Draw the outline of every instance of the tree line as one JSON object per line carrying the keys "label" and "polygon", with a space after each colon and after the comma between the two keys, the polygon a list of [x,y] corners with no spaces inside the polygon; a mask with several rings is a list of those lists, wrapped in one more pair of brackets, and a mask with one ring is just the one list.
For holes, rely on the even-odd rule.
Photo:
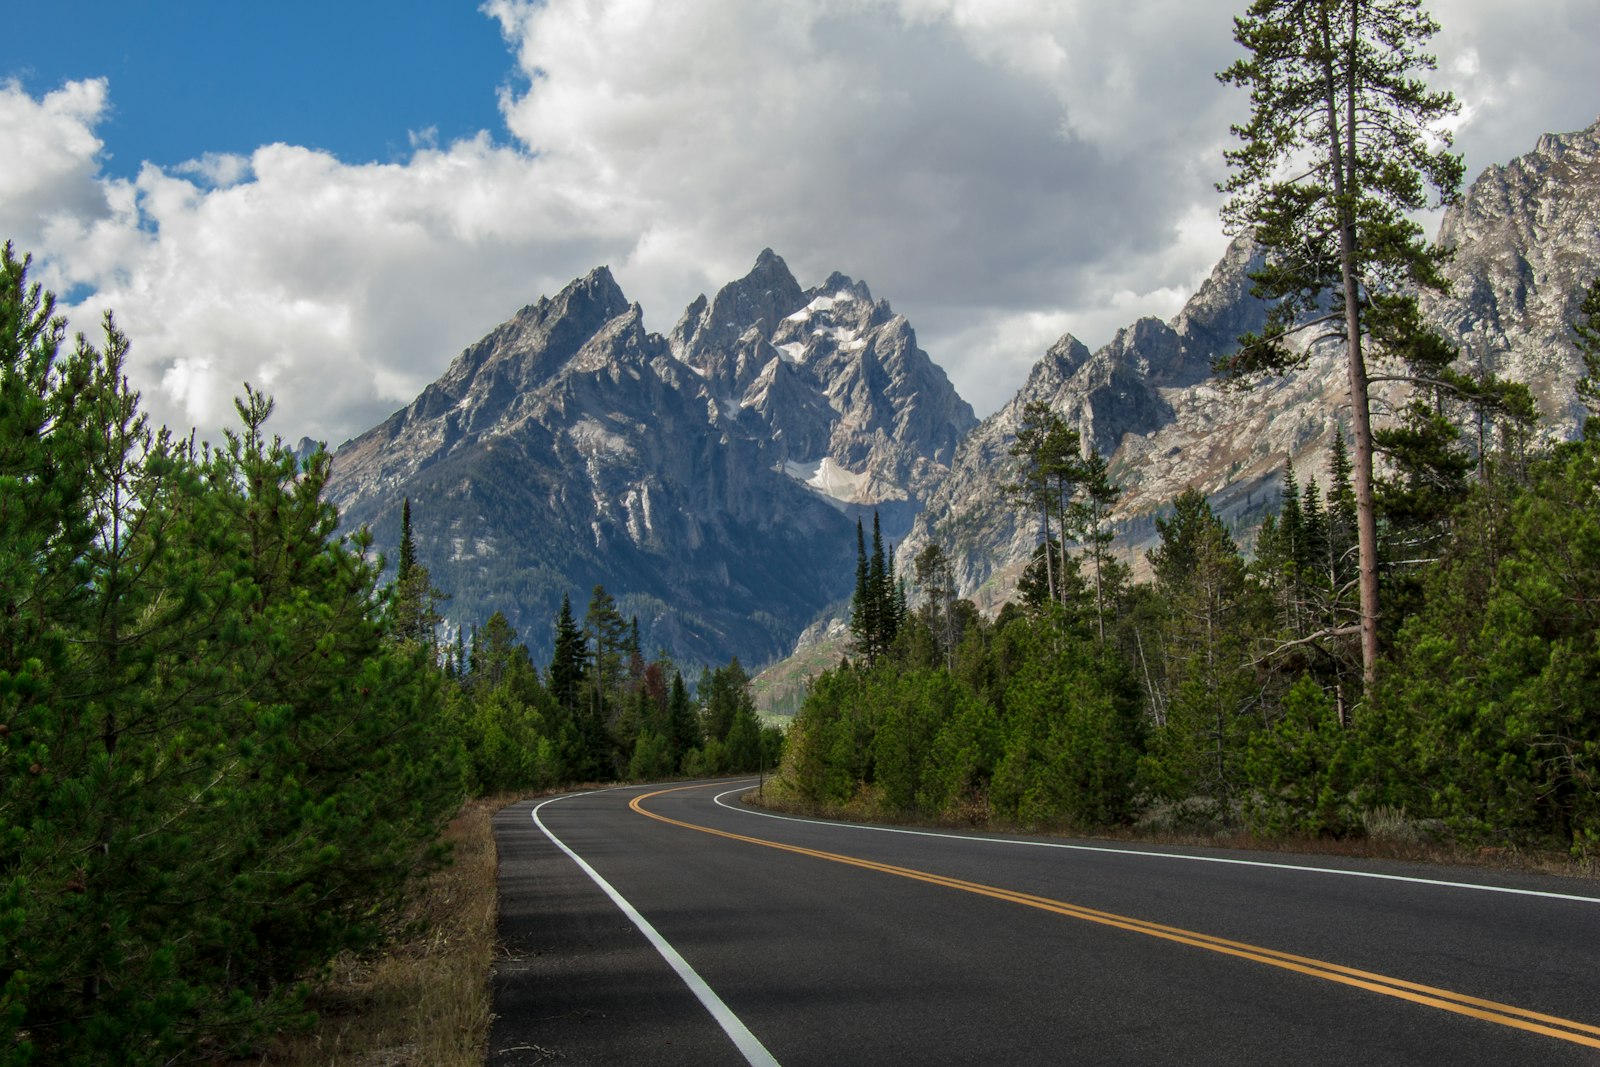
{"label": "tree line", "polygon": [[[1484,434],[1446,417],[1431,419],[1427,449],[1394,448],[1376,483],[1382,604],[1377,677],[1367,681],[1361,640],[1357,503],[1343,431],[1335,434],[1325,470],[1302,482],[1286,467],[1281,505],[1261,526],[1249,559],[1201,492],[1189,489],[1154,519],[1159,543],[1146,555],[1150,580],[1134,583],[1128,564],[1098,555],[1092,522],[1075,547],[1058,536],[1071,509],[1108,486],[1060,479],[1061,443],[1075,438],[1046,407],[1028,410],[1015,452],[1019,473],[1017,505],[1046,535],[1020,577],[1016,597],[992,622],[956,594],[951,562],[937,542],[917,554],[909,610],[891,635],[856,632],[847,661],[816,680],[791,729],[780,782],[796,799],[822,809],[972,822],[1095,828],[1130,825],[1339,836],[1386,832],[1594,852],[1600,847],[1600,615],[1600,362],[1600,279],[1584,295],[1573,331],[1589,369],[1579,388],[1591,409],[1582,440],[1536,447],[1520,405],[1497,413]],[[858,584],[856,615],[863,599],[878,596],[871,580]]]}
{"label": "tree line", "polygon": [[0,1036],[0,1064],[168,1063],[242,1052],[267,1033],[308,1023],[307,983],[339,953],[373,948],[397,928],[416,880],[445,861],[438,835],[466,795],[588,781],[753,770],[777,761],[781,737],[758,723],[740,664],[701,673],[694,697],[670,660],[642,657],[636,630],[597,587],[581,625],[565,603],[555,626],[557,655],[542,673],[498,613],[466,636],[443,637],[437,590],[409,535],[410,503],[392,582],[366,530],[340,534],[337,510],[324,499],[331,459],[322,449],[302,460],[266,431],[273,401],[246,385],[235,427],[215,446],[150,428],[123,373],[129,343],[108,314],[100,343],[70,342],[54,305],[7,243],[0,255]]}
{"label": "tree line", "polygon": [[566,596],[554,625],[554,647],[550,663],[541,671],[502,613],[495,612],[444,656],[444,669],[452,684],[447,687],[442,714],[463,743],[462,787],[474,793],[490,793],[586,782],[713,776],[775,768],[781,753],[782,731],[760,722],[749,687],[750,677],[736,658],[722,667],[701,669],[692,688],[679,668],[663,651],[647,660],[641,651],[637,620],[624,620],[604,586],[595,587],[580,625]]}

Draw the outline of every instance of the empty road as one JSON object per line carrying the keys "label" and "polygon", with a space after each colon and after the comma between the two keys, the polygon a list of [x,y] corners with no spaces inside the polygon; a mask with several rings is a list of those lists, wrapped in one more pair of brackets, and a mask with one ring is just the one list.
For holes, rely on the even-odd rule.
{"label": "empty road", "polygon": [[738,803],[753,781],[679,786],[628,787],[515,804],[497,814],[504,958],[498,965],[489,1063],[502,1067],[536,1064],[1132,1064],[1600,1064],[1600,884],[1578,880],[1377,861],[874,828],[781,817]]}

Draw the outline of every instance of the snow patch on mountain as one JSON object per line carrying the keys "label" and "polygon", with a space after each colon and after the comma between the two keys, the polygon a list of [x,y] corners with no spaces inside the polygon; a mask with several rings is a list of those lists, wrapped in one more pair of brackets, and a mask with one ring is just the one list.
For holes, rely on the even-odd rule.
{"label": "snow patch on mountain", "polygon": [[805,464],[787,459],[781,466],[782,472],[833,500],[843,503],[857,502],[869,479],[867,472],[855,473],[841,466],[828,455],[819,460]]}

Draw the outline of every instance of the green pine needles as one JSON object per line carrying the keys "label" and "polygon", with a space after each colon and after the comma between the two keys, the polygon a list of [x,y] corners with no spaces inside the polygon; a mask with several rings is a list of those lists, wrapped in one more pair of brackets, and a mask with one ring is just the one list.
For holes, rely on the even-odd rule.
{"label": "green pine needles", "polygon": [[[1418,76],[1435,65],[1423,48],[1438,28],[1416,0],[1257,0],[1235,24],[1235,39],[1250,53],[1218,76],[1222,81],[1250,90],[1251,116],[1232,131],[1242,144],[1225,155],[1234,172],[1219,188],[1230,195],[1223,217],[1232,232],[1250,234],[1266,260],[1253,277],[1256,295],[1273,303],[1263,333],[1240,338],[1240,348],[1218,368],[1234,376],[1283,371],[1302,363],[1316,344],[1342,343],[1347,358],[1359,557],[1360,631],[1365,681],[1374,680],[1379,654],[1378,546],[1374,497],[1370,385],[1381,379],[1425,377],[1448,366],[1455,355],[1422,325],[1415,294],[1421,289],[1443,290],[1442,250],[1429,246],[1411,213],[1455,199],[1463,171],[1444,122],[1459,109],[1450,94],[1430,91]],[[1375,375],[1368,367],[1378,358],[1398,362],[1400,369]]]}
{"label": "green pine needles", "polygon": [[304,1013],[302,980],[342,950],[367,947],[383,934],[417,872],[429,868],[440,823],[458,802],[450,746],[435,717],[440,677],[425,654],[386,639],[378,572],[362,540],[337,537],[335,510],[321,498],[330,463],[322,452],[303,465],[264,430],[272,402],[249,389],[238,404],[240,426],[217,448],[149,431],[121,371],[128,344],[108,316],[99,348],[80,338],[70,351],[52,305],[7,246],[0,260],[0,1030],[0,1063],[158,1063],[234,1049]]}
{"label": "green pine needles", "polygon": [[882,538],[879,517],[875,511],[873,519],[872,546],[870,557],[865,547],[864,532],[859,519],[857,525],[857,548],[856,583],[851,604],[850,626],[855,653],[872,664],[882,658],[893,644],[906,614],[905,588],[895,575],[892,544],[886,549]]}

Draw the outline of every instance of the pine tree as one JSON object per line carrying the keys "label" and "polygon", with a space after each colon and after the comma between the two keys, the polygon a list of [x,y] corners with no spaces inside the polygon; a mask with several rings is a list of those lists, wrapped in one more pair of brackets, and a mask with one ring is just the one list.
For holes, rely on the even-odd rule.
{"label": "pine tree", "polygon": [[886,564],[878,514],[875,510],[868,573],[869,618],[871,623],[868,647],[869,662],[876,663],[886,651],[886,637],[892,626],[892,592]]}
{"label": "pine tree", "polygon": [[1335,432],[1329,455],[1329,489],[1327,499],[1328,537],[1328,571],[1330,587],[1342,598],[1344,589],[1355,577],[1355,553],[1357,549],[1357,512],[1351,475],[1352,469],[1343,431],[1339,429]]}
{"label": "pine tree", "polygon": [[1442,122],[1458,110],[1450,94],[1428,92],[1415,74],[1435,67],[1433,58],[1419,50],[1438,28],[1415,0],[1255,0],[1244,17],[1235,19],[1235,38],[1250,53],[1218,76],[1224,81],[1251,90],[1252,116],[1232,131],[1244,143],[1225,155],[1236,173],[1220,187],[1232,196],[1223,215],[1233,231],[1250,233],[1266,256],[1266,265],[1253,276],[1256,295],[1274,302],[1264,334],[1241,337],[1241,349],[1221,367],[1232,375],[1284,370],[1303,361],[1310,348],[1289,347],[1289,336],[1313,329],[1313,343],[1334,339],[1345,347],[1351,404],[1354,490],[1357,505],[1363,670],[1368,685],[1375,677],[1379,652],[1378,549],[1374,496],[1369,357],[1386,356],[1438,366],[1442,344],[1422,327],[1415,292],[1446,286],[1439,269],[1444,253],[1428,247],[1413,212],[1456,199],[1463,168]]}
{"label": "pine tree", "polygon": [[850,626],[852,637],[852,647],[858,656],[866,657],[877,625],[873,617],[874,605],[869,578],[869,568],[862,523],[859,517],[856,526],[857,553],[854,590],[851,603]]}
{"label": "pine tree", "polygon": [[627,659],[629,684],[636,688],[642,685],[646,666],[642,653],[638,619],[636,615],[631,617],[624,652]]}
{"label": "pine tree", "polygon": [[885,550],[878,513],[874,512],[871,556],[866,551],[861,523],[857,524],[857,561],[856,590],[852,599],[850,623],[853,649],[871,665],[877,663],[893,644],[904,614],[904,596],[894,572],[892,557]]}
{"label": "pine tree", "polygon": [[579,707],[584,679],[586,654],[583,635],[572,614],[569,596],[564,593],[561,608],[555,626],[552,660],[549,666],[549,688],[559,704],[570,714],[576,713]]}
{"label": "pine tree", "polygon": [[891,541],[886,552],[887,574],[890,596],[889,625],[886,629],[885,646],[892,646],[904,626],[907,616],[907,602],[905,584],[895,571],[895,546]]}
{"label": "pine tree", "polygon": [[1059,533],[1060,556],[1054,559],[1047,553],[1045,557],[1046,582],[1053,602],[1058,596],[1057,572],[1065,570],[1065,546],[1069,506],[1082,473],[1080,434],[1071,428],[1043,401],[1030,401],[1025,407],[1010,454],[1019,460],[1018,480],[1005,486],[1008,496],[1024,511],[1037,511],[1042,523],[1044,544],[1053,543],[1052,524]]}
{"label": "pine tree", "polygon": [[680,672],[675,671],[668,701],[668,718],[672,757],[675,770],[681,769],[684,757],[691,751],[700,747],[702,743],[700,725],[687,692],[687,687]]}
{"label": "pine tree", "polygon": [[955,581],[952,563],[938,543],[931,541],[917,555],[913,562],[915,578],[924,595],[923,611],[927,618],[929,629],[934,633],[947,670],[952,669],[955,643],[954,620]]}
{"label": "pine tree", "polygon": [[398,560],[397,583],[404,583],[411,575],[417,563],[412,531],[411,508],[408,496],[403,501],[401,519],[401,533]]}
{"label": "pine tree", "polygon": [[589,663],[585,709],[579,720],[582,732],[599,773],[612,774],[624,769],[614,766],[614,748],[609,739],[611,728],[621,712],[622,683],[629,628],[616,606],[615,599],[598,583],[593,590],[586,614],[584,628],[589,647]]}
{"label": "pine tree", "polygon": [[702,688],[704,731],[707,739],[725,742],[741,710],[748,707],[753,716],[754,705],[748,689],[749,676],[735,656],[727,665],[710,672]]}
{"label": "pine tree", "polygon": [[1586,415],[1583,432],[1587,438],[1600,437],[1600,277],[1596,277],[1591,283],[1580,303],[1578,310],[1579,317],[1571,323],[1576,345],[1584,362],[1585,372],[1578,384],[1578,393],[1585,405]]}
{"label": "pine tree", "polygon": [[1225,803],[1240,786],[1241,737],[1252,727],[1246,713],[1258,696],[1258,687],[1245,662],[1254,611],[1254,594],[1243,559],[1221,521],[1215,516],[1202,493],[1190,488],[1177,499],[1171,519],[1157,521],[1162,543],[1148,555],[1164,611],[1162,648],[1166,660],[1159,672],[1168,685],[1159,702],[1165,708],[1165,721],[1154,735],[1149,774],[1158,791],[1178,799],[1200,794]]}
{"label": "pine tree", "polygon": [[444,618],[439,611],[439,603],[448,597],[432,584],[430,571],[418,562],[412,530],[410,499],[405,497],[402,507],[397,573],[390,592],[395,635],[403,641],[416,642],[432,648],[436,640],[437,630]]}
{"label": "pine tree", "polygon": [[1089,560],[1095,608],[1097,639],[1103,644],[1106,637],[1106,622],[1112,606],[1126,580],[1126,569],[1118,566],[1110,554],[1110,546],[1115,536],[1109,521],[1110,512],[1122,490],[1110,480],[1106,461],[1096,449],[1092,450],[1077,466],[1075,475],[1077,498],[1068,510],[1069,529],[1085,547],[1085,557]]}
{"label": "pine tree", "polygon": [[1301,498],[1301,491],[1291,463],[1285,461],[1284,486],[1280,509],[1280,530],[1283,538],[1287,560],[1297,571],[1306,557],[1306,545]]}
{"label": "pine tree", "polygon": [[1328,532],[1328,517],[1323,504],[1321,490],[1315,479],[1310,479],[1305,487],[1300,500],[1301,519],[1300,523],[1303,533],[1302,557],[1297,561],[1301,569],[1302,580],[1321,586],[1325,575],[1329,541]]}
{"label": "pine tree", "polygon": [[495,611],[485,623],[480,638],[476,676],[483,686],[490,688],[500,685],[506,678],[519,651],[526,656],[526,649],[517,642],[518,634],[501,611]]}

